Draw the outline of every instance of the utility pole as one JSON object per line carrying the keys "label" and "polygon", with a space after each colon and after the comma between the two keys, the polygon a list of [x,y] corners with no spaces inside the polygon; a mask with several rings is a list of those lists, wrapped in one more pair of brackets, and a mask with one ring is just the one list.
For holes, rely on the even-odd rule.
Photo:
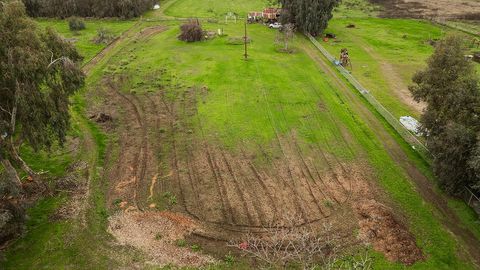
{"label": "utility pole", "polygon": [[245,20],[245,29],[244,44],[244,55],[246,61],[248,58],[247,43],[248,36],[247,35],[247,20]]}

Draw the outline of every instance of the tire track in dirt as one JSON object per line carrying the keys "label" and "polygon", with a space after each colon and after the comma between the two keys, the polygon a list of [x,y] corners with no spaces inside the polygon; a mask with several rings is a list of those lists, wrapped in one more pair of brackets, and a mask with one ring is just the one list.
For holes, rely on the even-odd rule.
{"label": "tire track in dirt", "polygon": [[[314,143],[317,149],[317,156],[320,151],[320,160],[323,158],[324,162],[329,168],[329,173],[332,174],[337,183],[341,188],[344,192],[338,192],[338,188],[334,186],[328,186],[322,179],[321,175],[317,173],[319,178],[329,192],[330,193],[336,193],[329,196],[325,196],[325,199],[331,199],[331,197],[340,205],[345,204],[344,197],[350,193],[350,190],[346,189],[339,179],[338,175],[335,168],[343,164],[334,156],[335,160],[334,167],[318,143],[318,139],[316,138]],[[296,138],[290,140],[294,143],[299,157],[302,162],[302,164],[308,171],[308,173],[311,177],[312,181],[323,194],[322,188],[317,184],[317,179],[313,175],[306,162],[304,156]],[[305,104],[309,116],[314,116],[317,120],[315,124],[323,122],[318,119],[318,113],[316,108]],[[316,137],[313,129],[311,125],[303,123],[304,122],[300,121],[304,127],[308,129],[312,135]],[[308,100],[304,89],[300,87],[300,91],[305,99]],[[283,117],[286,119],[285,113],[282,105],[281,108]],[[318,130],[323,130],[323,126],[318,126]],[[324,141],[328,142],[328,139],[324,139]],[[309,183],[309,189],[311,186]],[[295,132],[293,135],[296,136]],[[316,160],[315,158],[312,160]]]}
{"label": "tire track in dirt", "polygon": [[[254,210],[255,218],[257,221],[256,225],[268,224],[272,224],[278,214],[278,211],[275,200],[273,200],[269,190],[266,186],[263,177],[262,178],[252,162],[247,156],[245,152],[247,148],[243,139],[239,142],[241,146],[240,147],[241,155],[237,157],[235,161],[234,160],[235,168],[231,167],[232,175],[234,175],[234,170],[238,170],[238,173],[242,176],[244,180],[248,181],[250,186],[243,185],[243,188],[240,188],[239,181],[234,177],[237,193],[241,195],[244,202],[244,207],[247,212],[247,215],[249,215],[250,225],[254,225],[253,220],[253,215],[249,212],[248,202],[250,202]],[[227,88],[225,91],[225,105],[228,111],[228,115],[234,112],[233,105],[230,101],[229,94],[230,96],[230,92]],[[259,188],[264,190],[265,194],[258,193],[257,185],[260,184]],[[266,196],[270,203],[270,205],[262,199]],[[216,139],[220,146],[220,141],[217,137]],[[273,209],[273,215],[270,214]],[[226,133],[230,133],[229,129]],[[243,163],[247,160],[247,164]],[[248,173],[249,169],[252,172]],[[246,199],[247,196],[250,200]]]}
{"label": "tire track in dirt", "polygon": [[246,215],[248,219],[248,224],[254,224],[254,217],[253,219],[251,212],[250,214],[249,208],[247,204],[247,200],[245,198],[245,194],[239,186],[239,182],[233,170],[231,165],[226,156],[224,151],[220,149],[223,160],[223,161],[227,167],[229,173],[233,180],[236,191],[236,193],[240,195],[239,196],[242,202],[243,207]]}
{"label": "tire track in dirt", "polygon": [[[295,149],[302,162],[302,164],[306,170],[307,175],[304,174],[304,178],[308,176],[314,184],[317,180],[312,173],[305,160],[301,151],[300,147],[295,139],[294,138]],[[316,197],[311,185],[307,179],[307,183],[310,196],[314,199],[314,201],[317,206],[320,213],[324,218],[329,216],[330,214],[325,213],[329,210],[323,209],[323,208],[319,202],[323,200]],[[323,201],[328,198],[322,192],[320,193],[324,196]],[[304,173],[303,171],[302,169],[302,173]]]}
{"label": "tire track in dirt", "polygon": [[197,111],[197,102],[195,89],[189,89],[190,95],[186,98],[190,99],[194,110],[195,118],[200,130],[201,141],[200,144],[206,157],[210,172],[215,180],[216,185],[218,192],[220,196],[221,205],[221,211],[223,215],[224,221],[229,224],[235,224],[234,219],[232,207],[229,200],[228,200],[226,188],[224,185],[223,180],[220,176],[220,172],[216,163],[214,159],[214,155],[212,154],[209,146],[207,142],[203,125]]}
{"label": "tire track in dirt", "polygon": [[[297,156],[297,164],[300,163],[301,172],[305,178],[306,177],[304,169],[307,169],[307,174],[312,182],[318,181],[313,176],[310,171],[310,170],[306,164],[303,153],[297,141],[295,131],[291,131],[292,134],[286,137],[287,144],[297,153],[290,156]],[[315,196],[310,183],[309,179],[305,179],[310,195],[313,199],[319,210],[320,214],[326,217],[325,210],[322,209],[322,207]],[[284,109],[280,103],[280,109],[285,122],[287,121]],[[316,112],[309,112],[314,114]]]}
{"label": "tire track in dirt", "polygon": [[136,122],[140,125],[142,141],[140,146],[137,151],[136,158],[134,158],[134,163],[135,164],[131,165],[134,177],[134,181],[135,187],[133,191],[133,196],[132,200],[135,206],[139,209],[137,197],[137,193],[139,188],[139,183],[143,180],[144,174],[144,168],[146,168],[146,132],[144,120],[137,106],[133,100],[125,94],[120,92],[116,85],[112,85],[110,84],[108,88],[115,94],[125,101],[132,109],[134,113],[134,117]]}
{"label": "tire track in dirt", "polygon": [[[200,184],[197,172],[194,165],[192,165],[192,159],[190,153],[194,152],[191,141],[192,136],[188,136],[188,130],[193,130],[193,127],[187,123],[186,119],[195,115],[195,107],[193,104],[188,104],[189,98],[186,92],[184,91],[181,104],[182,110],[182,122],[183,126],[182,135],[186,137],[182,142],[184,146],[185,161],[187,169],[187,175],[188,183],[190,186],[191,191],[194,195],[195,199],[191,204],[199,205],[199,208],[204,208],[205,206],[204,200],[200,199],[200,190],[196,187],[196,183]],[[198,212],[193,213],[185,200],[185,207],[188,213],[200,220]],[[206,216],[200,212],[204,220]],[[164,106],[168,109],[167,105]],[[190,101],[192,103],[195,101]]]}
{"label": "tire track in dirt", "polygon": [[139,26],[142,22],[142,20],[140,20],[137,22],[130,28],[126,31],[121,34],[120,36],[110,43],[95,56],[93,58],[83,65],[82,69],[86,75],[89,75],[91,70],[102,60],[106,57],[109,52],[116,47],[121,43],[130,35],[135,31],[137,26]]}
{"label": "tire track in dirt", "polygon": [[[335,169],[331,166],[331,162],[322,150],[323,157],[330,167],[330,171],[332,171],[335,179],[345,192],[345,202],[350,199],[353,191],[351,178],[346,184],[350,186],[346,187],[344,182],[339,179],[349,179],[351,176],[350,172],[346,169],[343,163],[339,159],[336,155],[329,155],[334,161],[337,167],[341,168],[341,172],[344,177],[339,177],[339,176]],[[330,111],[325,112],[329,119],[330,119],[331,125],[328,125],[334,127],[336,131],[334,132],[337,136],[336,138],[340,140],[343,144],[345,148],[349,151],[352,156],[355,156],[355,154],[351,147],[349,142],[345,139],[344,134],[341,130],[342,123],[341,123],[334,117]],[[325,145],[329,151],[333,151],[332,145],[328,139],[324,139]],[[321,100],[321,97],[316,88],[312,85],[311,87],[319,99]],[[313,109],[313,116],[317,119],[316,123],[320,123],[320,119],[318,119],[318,115],[315,113],[315,109]],[[313,132],[312,126],[307,125],[311,130]],[[364,174],[361,179],[367,179]],[[320,149],[320,147],[317,142],[317,149]],[[305,91],[303,92],[305,97],[306,97]]]}
{"label": "tire track in dirt", "polygon": [[[325,198],[332,199],[339,205],[344,204],[348,199],[351,189],[349,190],[345,188],[339,177],[335,168],[339,166],[343,167],[343,165],[334,154],[333,156],[335,165],[334,166],[328,157],[325,152],[320,146],[317,138],[316,138],[314,144],[316,147],[316,154],[320,153],[320,157],[323,157],[324,163],[328,165],[329,171],[333,176],[337,183],[341,188],[344,192],[338,192],[338,189],[334,186],[329,185],[324,181],[322,176],[318,172],[318,170],[313,162],[312,162],[315,169],[320,180],[330,194],[330,196],[325,196]],[[323,122],[318,118],[318,109],[306,103],[303,107],[307,107],[308,115],[317,119],[316,124]],[[313,176],[307,164],[304,159],[302,151],[297,142],[296,146],[298,150],[297,152],[305,168],[310,172],[309,175]],[[301,124],[311,132],[309,133],[316,137],[315,133],[311,125],[307,124],[300,120]],[[325,195],[322,188],[318,185],[317,180],[313,177],[311,177],[312,181],[317,188],[321,193]],[[298,87],[305,100],[308,100],[307,95],[302,87]],[[281,108],[284,119],[286,119],[285,113],[282,105]],[[319,125],[317,130],[322,130],[325,128]],[[329,142],[328,138],[325,138],[324,141]],[[348,144],[345,143],[345,146],[349,148]],[[320,101],[321,97],[317,94]],[[308,188],[311,188],[310,183]],[[329,115],[331,119],[331,115],[329,114]],[[326,203],[330,201],[329,199]],[[296,142],[296,139],[293,140]]]}
{"label": "tire track in dirt", "polygon": [[[290,167],[289,160],[285,152],[283,145],[282,145],[278,131],[274,123],[269,103],[267,95],[265,90],[261,85],[260,87],[262,91],[262,96],[266,105],[265,109],[270,123],[275,135],[276,141],[282,154],[283,158],[285,161],[288,177],[292,184],[290,188],[293,192],[293,199],[299,212],[304,220],[308,223],[308,216],[305,205],[305,202],[300,195],[299,197],[298,190],[296,189],[295,180],[292,171]],[[257,79],[259,79],[259,72],[258,65],[255,65],[257,73]]]}
{"label": "tire track in dirt", "polygon": [[[136,117],[141,117],[136,119],[141,122],[141,145],[139,150],[139,154],[140,158],[139,165],[138,177],[136,189],[136,197],[141,191],[141,186],[148,186],[148,180],[146,181],[145,177],[146,175],[147,165],[149,161],[148,150],[149,150],[147,130],[148,129],[146,115],[146,111],[144,105],[136,95],[134,95],[133,98],[138,106],[136,104]],[[143,209],[142,205],[139,209]],[[136,198],[138,206],[138,199]]]}
{"label": "tire track in dirt", "polygon": [[[266,225],[269,223],[273,223],[274,220],[277,220],[280,215],[277,205],[278,201],[283,200],[283,198],[279,198],[271,194],[269,186],[268,188],[266,182],[263,176],[261,176],[259,172],[251,160],[249,160],[245,152],[245,143],[242,139],[240,148],[241,154],[243,159],[247,161],[246,167],[246,171],[250,170],[254,178],[248,177],[245,178],[248,179],[251,189],[254,194],[250,195],[254,198],[259,198],[263,197],[262,195],[267,195],[267,200],[271,203],[264,206],[264,208],[272,208],[273,214],[269,221],[268,218],[260,224]],[[256,211],[260,216],[267,217],[265,210],[261,210],[262,206],[257,206],[259,210]],[[260,189],[257,189],[255,184],[259,184]],[[263,190],[263,194],[259,191]],[[259,148],[262,147],[258,144]]]}

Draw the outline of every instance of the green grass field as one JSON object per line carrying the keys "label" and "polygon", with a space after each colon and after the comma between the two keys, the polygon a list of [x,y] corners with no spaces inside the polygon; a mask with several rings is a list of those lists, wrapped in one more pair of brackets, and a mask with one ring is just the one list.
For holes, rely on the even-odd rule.
{"label": "green grass field", "polygon": [[[231,148],[238,147],[242,139],[250,143],[269,144],[273,139],[275,130],[281,134],[296,132],[302,145],[318,144],[342,160],[365,159],[374,168],[377,181],[398,206],[398,210],[408,216],[408,222],[420,245],[427,255],[428,259],[415,265],[413,269],[446,269],[471,267],[456,256],[457,243],[443,228],[432,212],[433,208],[424,202],[412,187],[404,172],[391,160],[374,134],[356,114],[353,108],[345,103],[345,98],[330,83],[327,77],[304,52],[289,55],[276,52],[273,42],[275,32],[259,25],[252,25],[249,32],[253,41],[250,47],[250,60],[245,62],[242,58],[243,51],[241,46],[226,45],[226,38],[219,38],[202,43],[186,44],[177,40],[178,28],[174,26],[164,33],[155,37],[143,44],[133,43],[112,58],[108,65],[111,69],[122,65],[121,60],[135,53],[134,60],[117,72],[127,75],[131,84],[125,86],[124,89],[134,89],[138,93],[155,90],[137,83],[154,79],[155,67],[167,67],[184,86],[208,86],[209,94],[205,102],[198,104],[199,117],[203,122],[207,137],[218,137],[224,145]],[[242,30],[241,24],[222,25],[229,36],[241,36]],[[377,267],[384,269],[402,269],[402,265],[392,264],[377,255]],[[299,36],[296,42],[296,47],[311,46],[304,38]],[[206,24],[206,29],[214,29],[220,26],[213,24]],[[325,111],[317,110],[319,102],[325,106]],[[350,135],[338,136],[342,128]]]}
{"label": "green grass field", "polygon": [[[409,105],[399,96],[401,89],[406,90],[404,96],[409,96],[407,86],[412,84],[411,79],[414,73],[424,67],[426,59],[432,54],[433,48],[427,40],[441,38],[444,33],[442,29],[427,22],[413,20],[399,19],[355,18],[345,19],[333,19],[326,31],[337,34],[337,40],[330,40],[322,43],[332,55],[338,57],[341,48],[348,48],[351,56],[353,68],[352,73],[364,86],[372,92],[377,99],[397,117],[408,115],[419,116],[420,111]],[[346,28],[350,24],[354,24],[356,28]]]}
{"label": "green grass field", "polygon": [[75,32],[70,31],[68,24],[68,20],[50,19],[38,19],[37,21],[41,27],[51,27],[55,30],[62,36],[69,39],[76,39],[75,45],[84,58],[84,62],[86,62],[93,58],[96,54],[106,47],[106,44],[97,44],[92,41],[96,36],[99,29],[108,29],[114,36],[118,36],[132,26],[136,22],[132,20],[127,21],[123,20],[107,20],[85,19],[86,29]]}
{"label": "green grass field", "polygon": [[[441,214],[421,198],[406,173],[391,157],[383,145],[377,133],[359,115],[359,106],[350,103],[346,94],[338,89],[333,81],[304,50],[315,51],[312,45],[300,34],[293,41],[298,52],[292,54],[278,53],[274,41],[276,32],[261,25],[249,25],[249,32],[252,42],[249,46],[249,61],[243,60],[243,46],[227,45],[228,38],[243,36],[243,24],[204,24],[204,28],[212,31],[222,27],[228,36],[198,43],[186,44],[175,39],[179,32],[178,23],[166,22],[170,29],[143,42],[134,42],[129,38],[124,41],[93,69],[84,92],[75,97],[73,112],[74,127],[79,136],[90,136],[95,146],[81,150],[80,158],[93,164],[90,173],[94,175],[89,202],[92,206],[87,215],[87,227],[81,229],[75,221],[49,221],[48,216],[65,201],[65,194],[43,200],[30,211],[29,232],[12,246],[6,254],[5,269],[105,269],[142,262],[144,258],[135,251],[110,246],[112,239],[105,231],[108,214],[105,204],[105,185],[96,167],[105,166],[103,158],[107,138],[84,118],[87,105],[82,95],[86,94],[95,95],[94,90],[104,76],[114,74],[128,76],[128,83],[121,88],[139,95],[158,90],[159,69],[164,67],[183,89],[191,87],[208,88],[208,94],[198,105],[198,118],[202,123],[206,138],[229,149],[272,144],[278,134],[283,137],[295,133],[301,147],[317,146],[345,163],[365,162],[371,170],[375,181],[389,199],[397,212],[406,218],[406,222],[426,256],[425,261],[418,262],[408,269],[474,269],[473,265],[459,253],[463,246],[441,225]],[[398,116],[407,114],[417,116],[418,112],[403,103],[392,93],[379,61],[384,61],[393,66],[403,84],[408,84],[414,71],[423,66],[424,61],[433,50],[425,40],[442,36],[442,29],[427,23],[413,20],[357,19],[337,18],[331,21],[329,31],[335,32],[341,42],[324,44],[336,56],[340,47],[348,47],[353,58],[354,74],[386,106]],[[185,0],[178,0],[165,11],[168,16],[191,17],[218,17],[230,10],[244,15],[247,11],[261,9],[264,4],[261,0],[233,1],[210,0],[205,2]],[[100,27],[111,28],[117,35],[129,28],[134,22],[108,21],[87,21],[87,30],[82,31],[76,45],[88,61],[104,47],[89,42]],[[459,212],[466,226],[475,230],[475,218],[463,203],[451,201],[451,205]],[[403,265],[389,262],[380,254],[371,250],[376,269],[406,269]],[[74,37],[65,21],[40,20],[42,26],[52,26],[66,37]],[[406,145],[402,145],[412,159],[427,175],[431,175],[429,169]],[[181,94],[181,90],[172,90],[166,94],[174,97]],[[50,170],[59,173],[65,165],[58,161],[58,167]],[[344,28],[347,23],[356,23],[356,29]],[[237,269],[235,265],[228,267],[220,264],[219,269]],[[398,140],[390,127],[383,123],[388,131]],[[120,258],[111,254],[122,252],[126,255]],[[364,11],[355,11],[355,16],[360,16]],[[145,21],[144,27],[154,25]],[[339,8],[344,16],[346,9]]]}
{"label": "green grass field", "polygon": [[233,12],[238,14],[241,18],[245,18],[246,14],[251,11],[262,11],[265,6],[265,2],[257,0],[242,0],[244,1],[228,0],[223,1],[211,0],[200,1],[194,0],[184,0],[180,1],[176,1],[165,10],[165,14],[170,16],[183,18],[194,17],[207,17],[216,18],[223,17],[229,12]]}

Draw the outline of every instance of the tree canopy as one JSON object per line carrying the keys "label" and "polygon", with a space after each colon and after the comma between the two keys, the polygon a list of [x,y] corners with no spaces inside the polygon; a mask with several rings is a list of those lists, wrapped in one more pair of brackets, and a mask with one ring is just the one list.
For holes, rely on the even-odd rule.
{"label": "tree canopy", "polygon": [[453,194],[463,191],[466,186],[480,191],[480,88],[478,76],[471,61],[465,59],[462,38],[455,36],[449,36],[444,40],[439,42],[434,53],[428,61],[428,67],[414,76],[413,80],[415,84],[410,89],[415,100],[424,102],[428,105],[421,120],[428,147],[434,156],[434,171],[439,180],[441,187]]}
{"label": "tree canopy", "polygon": [[18,1],[2,1],[0,5],[0,132],[0,160],[11,177],[18,178],[14,176],[10,161],[18,162],[22,167],[26,167],[17,152],[19,142],[26,142],[36,150],[44,148],[48,149],[55,141],[64,142],[70,122],[69,113],[69,97],[84,84],[84,74],[78,66],[82,58],[73,46],[63,40],[52,29],[39,30],[31,19],[27,16],[24,5]]}
{"label": "tree canopy", "polygon": [[291,23],[295,25],[297,29],[303,32],[309,33],[314,36],[321,34],[327,28],[329,20],[333,17],[332,13],[334,8],[339,4],[340,0],[280,0],[283,9],[281,17],[281,20],[283,24]]}

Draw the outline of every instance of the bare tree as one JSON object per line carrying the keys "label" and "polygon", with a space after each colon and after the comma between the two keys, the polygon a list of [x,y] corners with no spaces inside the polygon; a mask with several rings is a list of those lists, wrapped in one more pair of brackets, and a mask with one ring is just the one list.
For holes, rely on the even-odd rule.
{"label": "bare tree", "polygon": [[284,25],[281,30],[282,31],[279,31],[276,37],[276,43],[282,45],[283,47],[281,50],[284,52],[288,52],[288,53],[292,52],[291,48],[289,47],[290,43],[293,39],[295,34],[295,27],[293,24],[289,23],[289,24]]}
{"label": "bare tree", "polygon": [[268,268],[276,268],[285,269],[290,266],[294,265],[303,269],[323,269],[327,270],[336,269],[344,269],[367,270],[372,269],[372,260],[368,253],[360,254],[356,256],[348,256],[342,253],[341,248],[346,245],[345,240],[331,223],[326,222],[322,224],[321,228],[315,229],[308,225],[298,227],[295,223],[296,218],[288,218],[286,222],[272,226],[265,226],[261,233],[248,233],[239,241],[231,241],[227,246],[237,248],[246,254],[261,262]]}

